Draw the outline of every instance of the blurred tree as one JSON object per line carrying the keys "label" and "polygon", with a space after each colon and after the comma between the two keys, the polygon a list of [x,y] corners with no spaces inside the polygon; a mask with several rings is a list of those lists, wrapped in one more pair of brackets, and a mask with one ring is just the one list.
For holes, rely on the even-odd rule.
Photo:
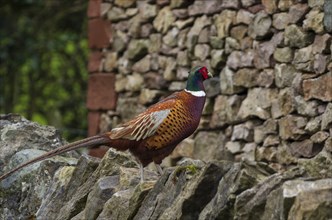
{"label": "blurred tree", "polygon": [[83,0],[60,1],[56,0],[12,0],[1,3],[0,10],[1,17],[0,22],[0,113],[20,113],[30,120],[36,121],[43,124],[53,125],[61,130],[66,138],[72,140],[86,135],[87,126],[85,101],[87,78],[87,56],[88,52],[86,28],[87,24],[86,10],[88,1]]}

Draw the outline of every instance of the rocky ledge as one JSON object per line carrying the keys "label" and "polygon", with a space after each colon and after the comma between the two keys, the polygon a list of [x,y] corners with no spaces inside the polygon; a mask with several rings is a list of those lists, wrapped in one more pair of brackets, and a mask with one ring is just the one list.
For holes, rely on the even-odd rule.
{"label": "rocky ledge", "polygon": [[[83,155],[79,157],[77,152],[68,153],[36,164],[16,173],[0,183],[0,219],[73,219],[77,220],[90,219],[247,219],[332,219],[332,161],[330,153],[323,151],[311,159],[304,159],[295,167],[282,173],[277,173],[262,162],[251,162],[213,161],[206,163],[198,160],[188,159],[182,160],[177,167],[166,168],[164,174],[160,176],[149,170],[145,171],[146,182],[140,183],[139,179],[139,172],[136,164],[130,155],[109,150],[102,160]],[[0,118],[0,163],[1,173],[14,167],[18,164],[65,143],[55,128],[47,126],[42,126],[15,115],[5,115]]]}

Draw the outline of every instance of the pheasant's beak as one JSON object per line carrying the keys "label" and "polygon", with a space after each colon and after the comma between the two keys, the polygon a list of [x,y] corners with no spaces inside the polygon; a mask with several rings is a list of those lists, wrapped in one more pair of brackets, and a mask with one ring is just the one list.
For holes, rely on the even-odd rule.
{"label": "pheasant's beak", "polygon": [[208,78],[212,78],[213,77],[212,73],[208,72]]}

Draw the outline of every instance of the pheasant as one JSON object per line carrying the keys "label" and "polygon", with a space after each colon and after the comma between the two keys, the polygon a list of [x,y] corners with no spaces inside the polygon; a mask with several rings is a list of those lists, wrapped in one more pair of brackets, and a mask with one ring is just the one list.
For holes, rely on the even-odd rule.
{"label": "pheasant", "polygon": [[34,163],[63,153],[83,147],[93,147],[101,145],[105,145],[120,151],[129,150],[139,162],[141,182],[144,182],[144,167],[153,162],[155,163],[159,173],[163,173],[160,165],[163,159],[168,156],[181,141],[192,134],[198,127],[202,111],[204,106],[206,93],[204,88],[203,81],[213,76],[206,67],[195,67],[189,73],[186,89],[174,93],[162,100],[146,109],[145,111],[126,123],[122,124],[108,132],[81,140],[68,144],[46,153],[27,162],[0,176],[0,181],[14,172]]}

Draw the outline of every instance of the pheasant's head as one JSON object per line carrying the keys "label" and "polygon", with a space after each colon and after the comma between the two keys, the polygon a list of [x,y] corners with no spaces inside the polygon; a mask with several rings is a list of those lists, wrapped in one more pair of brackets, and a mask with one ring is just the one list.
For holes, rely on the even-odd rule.
{"label": "pheasant's head", "polygon": [[188,91],[204,91],[204,88],[203,81],[209,78],[214,77],[212,75],[205,66],[201,67],[200,66],[198,67],[194,67],[189,73],[186,89]]}

